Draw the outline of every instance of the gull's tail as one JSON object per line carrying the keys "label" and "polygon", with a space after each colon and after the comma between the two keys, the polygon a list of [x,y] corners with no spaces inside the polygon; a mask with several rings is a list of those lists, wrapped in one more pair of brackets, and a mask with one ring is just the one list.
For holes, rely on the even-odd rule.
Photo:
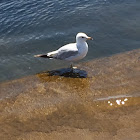
{"label": "gull's tail", "polygon": [[45,54],[34,55],[34,57],[40,57],[52,59],[56,57],[57,55],[57,51],[55,51]]}
{"label": "gull's tail", "polygon": [[40,54],[38,55],[34,55],[34,57],[38,57],[49,58],[53,58],[46,55],[48,54]]}

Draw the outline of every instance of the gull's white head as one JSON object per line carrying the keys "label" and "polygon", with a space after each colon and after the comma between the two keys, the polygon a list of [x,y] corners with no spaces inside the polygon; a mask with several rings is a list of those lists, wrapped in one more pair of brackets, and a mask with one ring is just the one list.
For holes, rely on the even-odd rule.
{"label": "gull's white head", "polygon": [[76,42],[86,42],[88,40],[93,40],[93,38],[88,36],[84,33],[78,33],[76,36]]}

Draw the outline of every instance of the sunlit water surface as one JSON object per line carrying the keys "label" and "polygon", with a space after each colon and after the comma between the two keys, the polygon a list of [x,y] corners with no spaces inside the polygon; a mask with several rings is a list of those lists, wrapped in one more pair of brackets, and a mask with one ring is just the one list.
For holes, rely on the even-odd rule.
{"label": "sunlit water surface", "polygon": [[39,59],[32,57],[36,54],[44,53],[50,51],[54,50],[70,42],[75,42],[75,35],[79,32],[84,32],[93,37],[94,41],[88,42],[90,51],[86,57],[83,61],[91,60],[100,57],[108,56],[113,54],[130,50],[140,48],[140,17],[139,19],[140,11],[140,2],[136,0],[87,0],[83,1],[77,0],[72,0],[68,1],[64,0],[43,0],[17,1],[10,0],[6,1],[1,1],[0,4],[0,81],[19,78],[26,75],[35,74],[42,71],[46,70],[50,70],[69,66],[66,62],[57,61],[55,60]]}

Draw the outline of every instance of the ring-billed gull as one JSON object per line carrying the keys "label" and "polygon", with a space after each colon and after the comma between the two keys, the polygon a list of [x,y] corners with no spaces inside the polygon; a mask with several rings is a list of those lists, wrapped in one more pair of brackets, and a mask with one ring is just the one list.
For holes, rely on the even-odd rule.
{"label": "ring-billed gull", "polygon": [[[76,43],[71,43],[63,46],[58,49],[58,50],[50,52],[46,54],[43,54],[35,55],[35,57],[41,57],[45,58],[54,59],[65,60],[71,62],[77,61],[84,58],[87,54],[88,50],[88,44],[85,42],[88,40],[93,40],[93,38],[88,36],[84,33],[78,33],[76,36]],[[71,66],[72,68],[72,65]]]}

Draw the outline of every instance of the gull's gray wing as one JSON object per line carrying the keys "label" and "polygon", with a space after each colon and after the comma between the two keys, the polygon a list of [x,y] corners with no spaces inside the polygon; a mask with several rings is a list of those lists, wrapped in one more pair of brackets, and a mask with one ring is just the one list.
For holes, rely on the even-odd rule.
{"label": "gull's gray wing", "polygon": [[57,55],[55,58],[57,59],[64,60],[70,57],[74,56],[78,54],[78,50],[61,50]]}

